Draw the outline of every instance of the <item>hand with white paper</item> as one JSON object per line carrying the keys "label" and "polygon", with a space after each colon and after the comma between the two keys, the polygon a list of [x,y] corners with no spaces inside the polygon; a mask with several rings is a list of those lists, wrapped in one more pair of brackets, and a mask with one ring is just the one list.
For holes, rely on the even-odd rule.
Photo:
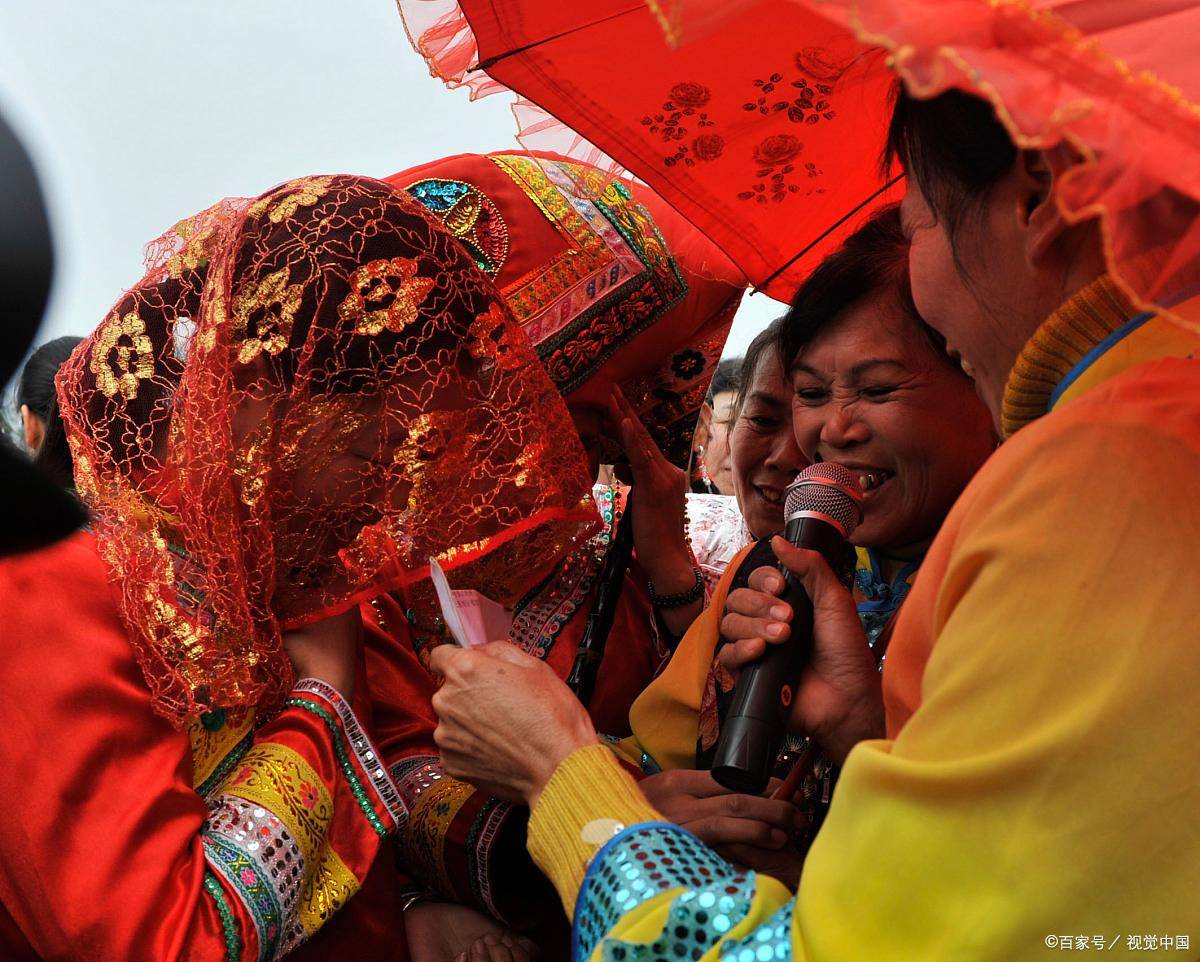
{"label": "hand with white paper", "polygon": [[429,558],[431,577],[441,608],[443,618],[452,637],[460,647],[469,648],[508,638],[512,621],[511,614],[501,605],[474,590],[451,588],[445,573],[435,558]]}

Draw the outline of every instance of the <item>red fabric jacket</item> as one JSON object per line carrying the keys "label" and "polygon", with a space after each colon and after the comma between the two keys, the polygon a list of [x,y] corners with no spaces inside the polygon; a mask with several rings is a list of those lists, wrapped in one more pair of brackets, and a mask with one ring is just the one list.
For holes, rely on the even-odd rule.
{"label": "red fabric jacket", "polygon": [[314,681],[299,681],[286,708],[268,720],[209,715],[189,731],[178,731],[155,713],[90,534],[80,533],[48,549],[0,560],[0,609],[3,625],[0,664],[0,792],[6,812],[0,823],[0,959],[85,959],[89,962],[193,959],[271,959],[313,936],[292,958],[402,959],[407,956],[399,914],[394,908],[395,872],[386,844],[403,809],[356,715],[334,690]]}

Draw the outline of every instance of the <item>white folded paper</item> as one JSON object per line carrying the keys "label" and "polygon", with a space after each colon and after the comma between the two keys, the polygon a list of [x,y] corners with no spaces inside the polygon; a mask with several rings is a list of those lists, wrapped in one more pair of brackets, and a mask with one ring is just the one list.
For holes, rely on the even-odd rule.
{"label": "white folded paper", "polygon": [[441,609],[443,618],[451,635],[458,645],[467,648],[485,644],[491,641],[508,639],[513,618],[505,608],[477,591],[468,589],[452,589],[442,569],[435,558],[430,557],[429,561],[432,579]]}

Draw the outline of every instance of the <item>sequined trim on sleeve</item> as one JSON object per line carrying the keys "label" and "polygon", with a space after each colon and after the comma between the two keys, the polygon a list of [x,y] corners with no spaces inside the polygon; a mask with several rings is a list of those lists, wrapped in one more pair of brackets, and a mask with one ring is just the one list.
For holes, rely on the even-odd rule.
{"label": "sequined trim on sleeve", "polygon": [[252,748],[210,802],[210,814],[201,832],[209,868],[222,878],[246,909],[257,934],[259,960],[277,959],[309,935],[298,919],[304,887],[310,884],[314,869],[323,862],[328,829],[333,817],[333,802],[323,782],[306,760],[293,749],[266,741]]}
{"label": "sequined trim on sleeve", "polygon": [[395,784],[383,764],[379,754],[349,705],[333,687],[318,679],[306,678],[298,680],[293,692],[317,694],[334,708],[342,725],[349,748],[361,769],[366,775],[380,802],[396,824],[400,823],[406,814],[407,809]]}
{"label": "sequined trim on sleeve", "polygon": [[[754,890],[754,874],[736,869],[684,829],[668,823],[647,823],[629,827],[608,841],[592,860],[576,903],[572,955],[575,962],[586,962],[603,939],[602,958],[613,962],[700,958],[692,955],[693,946],[701,949],[701,955],[748,913]],[[606,938],[621,917],[651,898],[680,887],[685,890],[672,906],[670,920],[661,938],[650,944],[637,946]],[[673,928],[686,926],[688,930],[686,953],[680,955],[674,946]]]}
{"label": "sequined trim on sleeve", "polygon": [[398,848],[410,870],[443,896],[455,898],[456,892],[445,861],[446,836],[456,817],[475,792],[471,786],[445,775],[440,758],[432,755],[420,755],[407,758],[392,767],[392,773],[409,813],[397,833]]}
{"label": "sequined trim on sleeve", "polygon": [[468,851],[468,866],[473,893],[478,901],[496,918],[504,918],[495,902],[491,884],[492,866],[492,849],[506,821],[512,812],[512,805],[495,799],[488,799],[476,817],[467,841]]}

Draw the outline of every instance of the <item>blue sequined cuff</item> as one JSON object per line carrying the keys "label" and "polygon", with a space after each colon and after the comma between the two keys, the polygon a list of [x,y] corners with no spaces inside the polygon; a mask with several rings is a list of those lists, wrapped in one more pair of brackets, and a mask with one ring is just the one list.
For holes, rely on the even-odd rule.
{"label": "blue sequined cuff", "polygon": [[[659,957],[681,962],[698,957],[744,917],[754,894],[754,875],[733,867],[692,834],[674,824],[658,822],[630,826],[612,838],[591,861],[576,902],[571,952],[575,962],[586,962],[621,917],[649,899],[673,889],[687,889],[673,905],[664,938],[644,946],[633,946],[615,941],[605,945],[604,958],[610,962],[646,962]],[[687,938],[677,938],[672,932],[687,928]]]}

